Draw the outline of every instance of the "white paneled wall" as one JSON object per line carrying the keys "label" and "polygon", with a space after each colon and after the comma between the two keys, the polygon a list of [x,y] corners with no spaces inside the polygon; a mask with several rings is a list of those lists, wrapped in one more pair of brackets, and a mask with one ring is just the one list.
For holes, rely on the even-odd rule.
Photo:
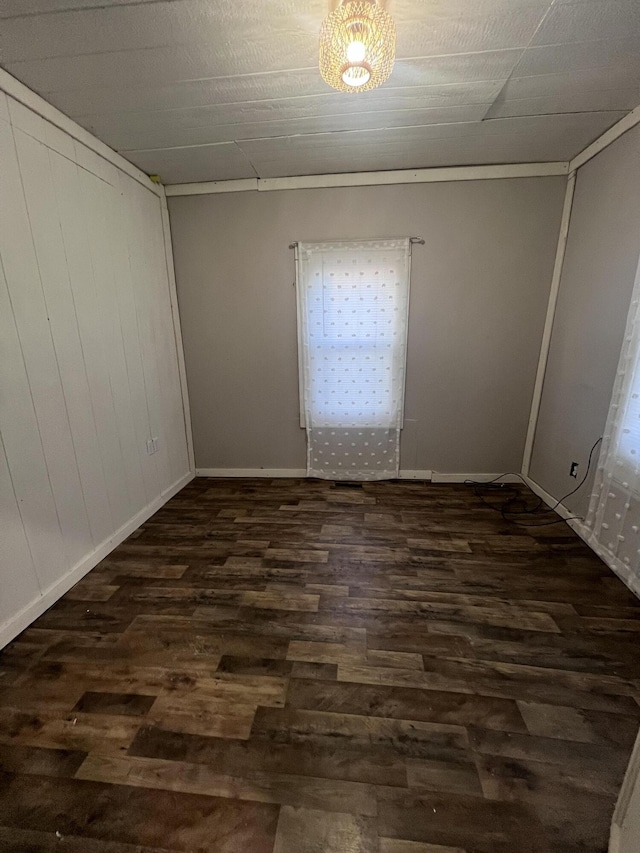
{"label": "white paneled wall", "polygon": [[[12,638],[192,477],[185,392],[181,374],[181,347],[172,270],[167,264],[165,199],[15,100],[0,92],[0,567],[0,647]],[[148,440],[157,439],[157,452],[148,454]]]}

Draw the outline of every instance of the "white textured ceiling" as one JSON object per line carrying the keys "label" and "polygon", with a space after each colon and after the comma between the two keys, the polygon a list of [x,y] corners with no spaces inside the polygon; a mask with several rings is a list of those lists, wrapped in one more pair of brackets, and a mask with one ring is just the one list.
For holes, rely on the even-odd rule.
{"label": "white textured ceiling", "polygon": [[378,90],[354,95],[335,93],[321,80],[317,67],[317,32],[332,0],[0,0],[0,65],[148,173],[159,173],[164,183],[462,165],[565,160],[575,155],[640,102],[640,0],[390,0],[385,4],[396,20],[398,35],[397,65],[389,81]]}

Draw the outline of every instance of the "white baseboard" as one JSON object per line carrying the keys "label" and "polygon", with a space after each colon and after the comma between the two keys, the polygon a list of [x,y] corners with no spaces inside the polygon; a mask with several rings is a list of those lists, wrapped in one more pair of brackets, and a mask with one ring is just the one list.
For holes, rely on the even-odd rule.
{"label": "white baseboard", "polygon": [[576,514],[569,511],[564,504],[555,505],[559,502],[555,498],[542,488],[542,486],[530,477],[522,476],[530,490],[545,502],[548,507],[553,507],[560,517],[565,519],[573,516]]}
{"label": "white baseboard", "polygon": [[[307,478],[306,469],[274,469],[260,468],[254,469],[232,468],[196,468],[196,476],[203,477],[226,478]],[[399,472],[399,479],[408,480],[423,480],[430,481],[433,473],[429,470],[405,470]]]}
{"label": "white baseboard", "polygon": [[640,732],[636,739],[634,747],[619,794],[611,825],[611,832],[608,853],[620,853],[629,852],[638,840],[630,824],[634,824],[633,815],[637,813],[638,805],[640,801]]}
{"label": "white baseboard", "polygon": [[277,469],[257,468],[253,469],[235,468],[196,468],[196,476],[201,477],[226,478],[302,478],[306,477],[306,469],[297,469],[293,468]]}
{"label": "white baseboard", "polygon": [[255,178],[166,185],[166,196],[180,196],[251,191],[271,191],[300,189],[422,183],[548,176],[553,175],[568,175],[568,162],[557,162],[426,168],[370,172],[361,172],[268,178]]}
{"label": "white baseboard", "polygon": [[612,823],[608,851],[608,853],[621,853],[621,836],[620,838],[621,833],[620,828],[616,825]]}
{"label": "white baseboard", "polygon": [[42,592],[41,596],[33,601],[17,614],[0,626],[0,650],[8,643],[24,630],[50,607],[85,575],[151,516],[193,479],[194,474],[189,472],[151,502],[86,556],[54,584]]}
{"label": "white baseboard", "polygon": [[[275,469],[259,468],[255,469],[233,468],[196,468],[196,476],[203,477],[228,478],[306,478],[306,469]],[[405,480],[428,481],[436,483],[461,483],[468,479],[483,482],[489,481],[502,475],[489,473],[446,473],[429,470],[400,470],[398,479]],[[522,482],[517,475],[507,474],[501,477],[501,483]]]}
{"label": "white baseboard", "polygon": [[432,471],[432,483],[463,483],[467,480],[480,483],[486,483],[499,478],[499,482],[504,483],[515,483],[522,482],[521,478],[517,475],[510,473],[505,474],[495,473],[451,473]]}
{"label": "white baseboard", "polygon": [[535,481],[528,476],[524,476],[524,479],[531,490],[539,497],[563,519],[567,521],[568,525],[588,544],[587,540],[588,532],[583,523],[582,519],[574,519],[575,513],[573,513],[562,503],[557,506],[557,500],[547,492]]}

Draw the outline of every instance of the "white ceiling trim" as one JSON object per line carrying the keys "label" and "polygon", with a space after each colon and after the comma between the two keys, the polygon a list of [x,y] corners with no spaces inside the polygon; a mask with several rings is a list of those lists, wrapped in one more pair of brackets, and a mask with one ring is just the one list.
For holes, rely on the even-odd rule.
{"label": "white ceiling trim", "polygon": [[152,182],[145,173],[75,122],[26,86],[6,71],[0,68],[0,90],[64,132],[131,177],[156,195],[161,196],[162,192],[161,188]]}
{"label": "white ceiling trim", "polygon": [[611,144],[626,132],[635,126],[640,123],[640,105],[625,116],[569,162],[570,171],[575,171]]}
{"label": "white ceiling trim", "polygon": [[317,175],[261,179],[255,178],[238,180],[190,183],[167,185],[165,189],[167,197],[250,191],[270,191],[298,189],[440,182],[567,175],[575,171],[629,130],[640,123],[640,106],[619,121],[569,162],[534,163],[436,168],[428,169]]}
{"label": "white ceiling trim", "polygon": [[183,184],[164,185],[166,197],[186,195],[199,195],[229,193],[233,192],[256,191],[258,190],[259,179],[255,178],[220,181],[187,183]]}
{"label": "white ceiling trim", "polygon": [[534,163],[476,166],[451,167],[355,173],[311,175],[307,176],[206,182],[165,185],[166,197],[250,191],[271,191],[300,189],[445,182],[568,175],[570,165],[566,162],[545,163]]}

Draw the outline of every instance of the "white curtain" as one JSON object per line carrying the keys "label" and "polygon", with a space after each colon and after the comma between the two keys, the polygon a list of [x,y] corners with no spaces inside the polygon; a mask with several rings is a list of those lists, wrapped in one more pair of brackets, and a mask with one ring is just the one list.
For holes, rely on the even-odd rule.
{"label": "white curtain", "polygon": [[302,422],[307,431],[307,476],[343,480],[372,480],[396,478],[399,471],[399,442],[403,416],[411,246],[409,239],[297,244],[297,284]]}
{"label": "white curtain", "polygon": [[623,577],[630,587],[640,595],[640,266],[636,279],[606,426],[589,510],[585,524],[588,542],[610,567]]}

